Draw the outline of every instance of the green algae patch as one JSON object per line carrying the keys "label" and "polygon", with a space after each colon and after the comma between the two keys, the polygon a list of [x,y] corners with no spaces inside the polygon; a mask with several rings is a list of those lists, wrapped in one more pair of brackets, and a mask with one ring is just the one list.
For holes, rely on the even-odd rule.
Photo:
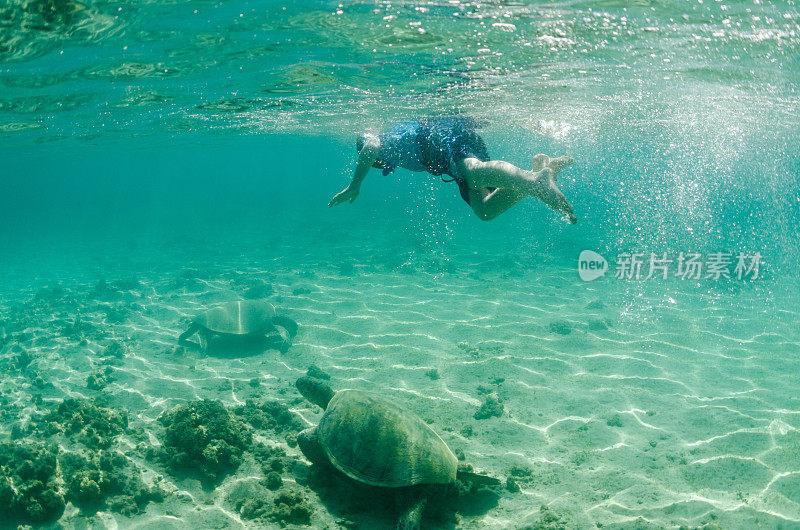
{"label": "green algae patch", "polygon": [[283,526],[287,524],[304,525],[309,525],[313,510],[305,498],[300,492],[291,490],[280,493],[274,500],[274,507],[268,515],[269,519]]}
{"label": "green algae patch", "polygon": [[142,513],[151,501],[160,502],[164,496],[164,492],[158,487],[149,487],[144,484],[138,472],[128,458],[119,453],[100,451],[87,456],[74,452],[67,452],[58,457],[63,474],[66,499],[86,513],[94,513],[101,509],[108,509],[129,517]]}
{"label": "green algae patch", "polygon": [[50,522],[60,517],[65,507],[64,499],[59,490],[56,479],[58,447],[41,444],[27,443],[1,443],[0,448],[0,520],[21,524],[38,524]]}
{"label": "green algae patch", "polygon": [[305,427],[292,412],[284,405],[277,401],[266,401],[260,404],[252,400],[247,400],[244,405],[233,409],[233,413],[254,428],[258,430],[269,430],[279,434],[283,434],[289,432],[298,432]]}
{"label": "green algae patch", "polygon": [[103,406],[100,401],[65,399],[44,414],[32,418],[28,427],[19,429],[20,437],[27,435],[51,438],[49,446],[22,443],[0,445],[0,520],[10,519],[24,523],[40,523],[58,519],[68,501],[85,513],[92,514],[102,509],[130,516],[141,514],[151,501],[162,501],[164,493],[160,488],[147,486],[143,483],[140,470],[130,459],[119,452],[107,449],[115,444],[117,437],[129,430],[127,413]]}
{"label": "green algae patch", "polygon": [[125,432],[128,426],[127,413],[102,406],[101,402],[75,399],[64,399],[55,409],[36,420],[36,430],[47,436],[61,433],[71,439],[84,445],[90,449],[106,449],[113,443],[117,436]]}
{"label": "green algae patch", "polygon": [[87,378],[87,388],[91,390],[101,391],[110,383],[114,380],[112,375],[114,370],[110,367],[104,369],[91,374]]}
{"label": "green algae patch", "polygon": [[246,425],[228,411],[220,401],[202,400],[180,405],[161,415],[158,420],[164,428],[162,439],[162,448],[158,457],[174,473],[196,474],[207,485],[216,484],[229,474],[237,470],[243,459],[243,453],[252,445],[252,432]]}
{"label": "green algae patch", "polygon": [[482,403],[474,415],[475,420],[481,420],[493,417],[501,417],[503,413],[504,407],[502,401],[496,393],[493,392],[485,394]]}
{"label": "green algae patch", "polygon": [[302,492],[295,489],[283,488],[275,492],[271,492],[259,481],[247,481],[238,483],[230,492],[227,499],[233,506],[243,520],[253,521],[261,527],[272,527],[278,525],[282,527],[289,525],[310,525],[314,509]]}
{"label": "green algae patch", "polygon": [[[0,359],[0,372],[17,375],[26,371],[35,359],[34,355],[21,345],[17,343],[11,343],[7,349],[3,352],[4,354]],[[1,349],[3,344],[0,344]]]}
{"label": "green algae patch", "polygon": [[[269,446],[262,443],[256,443],[253,448],[253,454],[255,459],[261,466],[263,471],[268,478],[274,473],[281,474],[293,466],[296,460],[288,456],[283,448],[279,446]],[[275,479],[269,479],[274,483]],[[273,490],[278,488],[269,488]]]}

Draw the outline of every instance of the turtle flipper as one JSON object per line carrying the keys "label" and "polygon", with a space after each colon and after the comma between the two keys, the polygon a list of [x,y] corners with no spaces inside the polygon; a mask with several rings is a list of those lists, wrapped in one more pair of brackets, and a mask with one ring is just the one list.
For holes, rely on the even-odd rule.
{"label": "turtle flipper", "polygon": [[457,479],[466,485],[471,488],[477,488],[486,487],[490,488],[499,487],[503,484],[499,479],[486,475],[465,470],[459,470],[457,473]]}
{"label": "turtle flipper", "polygon": [[406,503],[396,525],[396,530],[419,530],[421,525],[421,520],[423,511],[427,502],[427,497],[423,495],[418,496],[412,496],[406,500],[405,498]]}
{"label": "turtle flipper", "polygon": [[276,338],[277,348],[281,353],[286,353],[292,344],[292,339],[296,336],[298,328],[298,324],[291,318],[279,315],[272,319],[272,323],[278,335]]}
{"label": "turtle flipper", "polygon": [[310,428],[298,433],[297,438],[298,446],[303,454],[312,464],[319,465],[323,465],[329,462],[317,438],[316,428]]}
{"label": "turtle flipper", "polygon": [[178,339],[179,345],[186,347],[197,349],[202,349],[201,345],[197,342],[188,340],[191,336],[198,332],[201,328],[201,325],[197,323],[192,323],[187,330],[180,335]]}
{"label": "turtle flipper", "polygon": [[272,344],[279,352],[283,354],[287,352],[292,344],[291,338],[286,330],[281,327],[275,327],[276,334],[270,338]]}
{"label": "turtle flipper", "polygon": [[272,318],[272,324],[282,327],[287,331],[290,338],[294,338],[296,335],[299,327],[296,321],[286,316],[282,315],[278,315]]}

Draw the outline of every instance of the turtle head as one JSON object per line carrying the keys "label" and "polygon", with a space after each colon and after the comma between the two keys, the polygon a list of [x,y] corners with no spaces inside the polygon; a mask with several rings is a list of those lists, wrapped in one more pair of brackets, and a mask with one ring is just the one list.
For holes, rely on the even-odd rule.
{"label": "turtle head", "polygon": [[296,381],[296,386],[299,392],[308,400],[325,410],[328,404],[334,395],[332,388],[325,382],[321,380],[307,376],[303,376]]}

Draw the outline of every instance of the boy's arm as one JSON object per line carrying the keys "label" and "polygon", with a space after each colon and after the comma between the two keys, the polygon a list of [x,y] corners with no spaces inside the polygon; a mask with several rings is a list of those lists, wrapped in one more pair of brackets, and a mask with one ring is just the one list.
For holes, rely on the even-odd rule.
{"label": "boy's arm", "polygon": [[371,135],[367,135],[363,146],[359,154],[357,165],[353,176],[350,185],[333,197],[329,203],[329,207],[337,205],[347,201],[351,203],[355,200],[359,193],[361,184],[365,178],[370,168],[377,159],[380,146],[380,142],[377,136]]}

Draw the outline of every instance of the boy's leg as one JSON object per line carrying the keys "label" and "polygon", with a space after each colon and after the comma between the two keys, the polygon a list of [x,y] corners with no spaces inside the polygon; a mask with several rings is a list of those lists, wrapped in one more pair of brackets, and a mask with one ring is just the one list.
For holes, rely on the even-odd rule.
{"label": "boy's leg", "polygon": [[528,195],[534,195],[540,187],[538,181],[539,173],[532,172],[523,170],[507,162],[498,160],[484,161],[470,157],[457,162],[458,169],[467,181],[471,188],[478,189],[489,187],[514,189]]}
{"label": "boy's leg", "polygon": [[[504,161],[482,161],[476,158],[466,158],[457,162],[459,169],[472,190],[480,190],[487,187],[497,187],[523,196],[530,195],[536,197],[552,208],[568,216],[571,223],[577,222],[571,206],[558,188],[555,182],[556,171],[547,166],[539,171],[526,171]],[[520,200],[513,201],[513,195],[500,194],[496,208],[491,211],[499,210],[495,217]],[[554,162],[558,160],[559,164],[554,164],[558,172],[571,162],[571,159],[564,157],[547,162]],[[492,212],[483,209],[482,214],[476,209],[476,213],[483,219]],[[534,164],[538,164],[540,160],[538,156],[534,159]]]}
{"label": "boy's leg", "polygon": [[[498,188],[492,191],[485,188],[478,190],[470,189],[470,203],[474,212],[481,220],[490,220],[496,217],[521,201],[527,195],[508,189]],[[548,166],[554,171],[556,177],[561,170],[570,164],[575,160],[565,156],[552,159],[544,154],[538,154],[533,157],[532,164],[532,171],[537,172]]]}
{"label": "boy's leg", "polygon": [[478,217],[483,220],[490,220],[496,217],[510,208],[526,197],[527,195],[508,189],[499,188],[491,191],[485,188],[478,190],[470,188],[469,194],[471,207]]}

